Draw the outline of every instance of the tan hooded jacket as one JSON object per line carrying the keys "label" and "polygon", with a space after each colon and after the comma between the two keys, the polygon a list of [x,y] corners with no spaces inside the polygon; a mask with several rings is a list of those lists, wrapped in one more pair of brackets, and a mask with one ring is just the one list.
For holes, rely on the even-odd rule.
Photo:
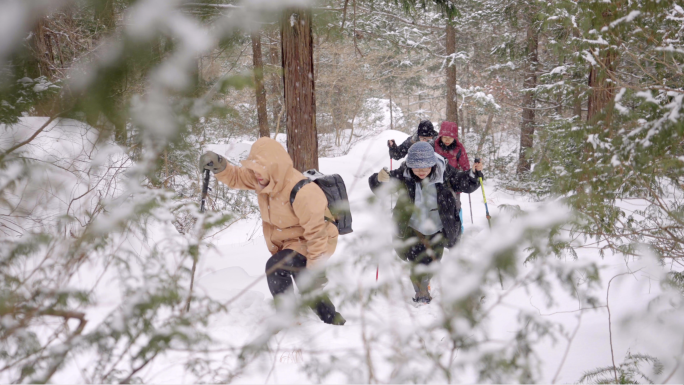
{"label": "tan hooded jacket", "polygon": [[[281,144],[270,138],[259,138],[251,148],[248,158],[241,162],[243,167],[239,167],[228,164],[225,170],[215,175],[218,180],[235,189],[247,189],[256,191],[263,225],[263,231],[269,250],[272,255],[281,250],[288,249],[296,251],[307,258],[307,268],[311,268],[317,263],[328,258],[334,253],[337,243],[338,231],[335,225],[325,220],[326,215],[330,216],[325,195],[318,185],[311,182],[300,189],[293,204],[290,204],[290,194],[294,186],[301,180],[306,178],[302,173],[294,169],[292,161]],[[266,186],[260,185],[254,174],[255,170],[267,180]]]}

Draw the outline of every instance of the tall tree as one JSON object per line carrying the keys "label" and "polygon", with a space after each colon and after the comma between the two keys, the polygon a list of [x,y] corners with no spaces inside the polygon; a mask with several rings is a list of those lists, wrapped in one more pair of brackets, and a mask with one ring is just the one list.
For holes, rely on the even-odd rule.
{"label": "tall tree", "polygon": [[316,124],[316,113],[313,50],[312,27],[312,14],[310,9],[303,9],[288,9],[282,12],[281,27],[284,95],[287,126],[287,147],[295,168],[301,171],[318,167],[318,148]]}
{"label": "tall tree", "polygon": [[456,85],[457,81],[455,60],[456,46],[456,31],[451,21],[448,21],[446,25],[446,50],[447,58],[446,77],[447,93],[446,100],[446,120],[458,123],[458,107],[456,89]]}
{"label": "tall tree", "polygon": [[[615,94],[615,64],[618,57],[617,52],[612,44],[607,47],[592,47],[588,50],[594,59],[594,63],[591,64],[588,79],[588,85],[590,88],[590,92],[588,100],[588,105],[587,121],[592,124],[597,122],[600,118],[604,118],[605,127],[609,127],[612,118],[613,102]],[[592,19],[594,26],[601,28],[607,28],[615,18],[614,16],[619,10],[613,5],[608,6],[601,4],[597,4],[595,10],[596,17]],[[611,37],[608,33],[607,36]]]}
{"label": "tall tree", "polygon": [[[579,122],[582,118],[582,106],[581,89],[577,85],[581,82],[584,77],[584,72],[580,68],[576,68],[573,74],[573,78],[574,84],[572,107],[573,107],[573,114]],[[580,36],[579,30],[576,26],[573,30],[572,35],[574,39],[578,39]]]}
{"label": "tall tree", "polygon": [[535,13],[530,9],[528,12],[528,22],[526,28],[526,55],[523,86],[522,115],[520,145],[519,159],[517,169],[517,174],[519,175],[530,171],[531,165],[529,154],[533,147],[535,127],[535,110],[536,106],[535,89],[537,85],[538,52],[539,36],[539,31],[535,21]]}
{"label": "tall tree", "polygon": [[259,128],[259,137],[270,137],[270,132],[268,122],[266,99],[266,91],[264,87],[264,75],[262,55],[261,44],[261,36],[259,30],[251,34],[253,57],[253,62],[255,81],[255,87],[257,107],[257,112]]}

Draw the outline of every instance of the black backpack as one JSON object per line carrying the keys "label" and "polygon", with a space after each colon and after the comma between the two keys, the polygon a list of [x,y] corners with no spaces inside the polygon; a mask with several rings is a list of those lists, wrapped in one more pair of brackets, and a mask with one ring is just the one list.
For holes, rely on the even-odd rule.
{"label": "black backpack", "polygon": [[333,222],[338,229],[340,235],[348,234],[352,232],[352,220],[346,187],[343,180],[340,175],[336,174],[328,175],[323,174],[313,168],[303,173],[309,179],[304,179],[298,182],[293,188],[290,195],[290,203],[293,204],[297,194],[300,189],[307,184],[313,182],[319,186],[326,196],[328,203],[328,207],[333,217]]}

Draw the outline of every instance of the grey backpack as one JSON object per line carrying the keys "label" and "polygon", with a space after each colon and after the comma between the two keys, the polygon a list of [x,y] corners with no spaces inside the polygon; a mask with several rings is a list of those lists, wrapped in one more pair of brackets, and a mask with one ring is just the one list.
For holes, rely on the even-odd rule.
{"label": "grey backpack", "polygon": [[303,173],[309,179],[304,179],[298,182],[293,188],[290,195],[290,203],[293,204],[297,194],[300,189],[307,184],[312,182],[317,184],[325,194],[328,202],[328,207],[333,217],[333,222],[338,229],[340,235],[348,234],[352,232],[352,220],[346,187],[343,180],[340,175],[336,174],[328,175],[323,174],[313,168]]}

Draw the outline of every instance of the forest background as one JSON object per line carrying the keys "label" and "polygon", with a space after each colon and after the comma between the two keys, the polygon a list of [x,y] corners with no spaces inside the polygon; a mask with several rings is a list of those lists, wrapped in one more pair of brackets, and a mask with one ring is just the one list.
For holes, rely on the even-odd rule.
{"label": "forest background", "polygon": [[[188,290],[208,232],[224,229],[258,211],[250,195],[212,183],[208,215],[197,212],[202,182],[196,159],[212,145],[231,144],[267,135],[285,141],[298,169],[317,167],[319,158],[349,155],[355,145],[389,128],[411,134],[421,119],[457,121],[470,158],[481,157],[497,187],[530,200],[559,202],[571,213],[558,221],[520,235],[521,251],[493,250],[486,268],[516,280],[516,258],[529,262],[550,257],[577,258],[577,250],[591,248],[603,255],[656,259],[664,271],[661,280],[670,316],[682,311],[684,240],[684,120],[681,116],[684,91],[684,9],[676,1],[461,1],[439,0],[363,1],[162,1],[147,0],[7,1],[0,4],[0,120],[3,124],[1,170],[2,291],[0,297],[3,372],[13,381],[48,381],[64,366],[70,352],[96,350],[101,361],[87,376],[90,382],[131,382],[143,367],[178,343],[194,346],[207,339],[187,327],[204,323],[228,306]],[[75,278],[91,265],[101,265],[102,277],[112,274],[122,281],[122,304],[95,330],[83,336],[87,323],[84,309],[96,305],[95,291]],[[145,239],[151,219],[169,219],[185,240],[173,247],[175,265],[158,249],[121,252],[121,241],[135,235]],[[489,379],[533,379],[522,341],[519,348],[486,358]],[[634,356],[632,361],[595,371],[592,378],[607,374],[612,381],[635,381],[639,362],[655,363],[652,356]],[[81,140],[82,146],[57,149],[48,133],[72,121],[86,122],[93,129],[65,131],[64,135]],[[476,289],[454,302],[453,311],[465,309],[472,328],[486,318],[471,300],[481,295]],[[314,71],[292,83],[284,81],[292,52],[295,60],[308,61]],[[295,101],[286,95],[309,81],[309,99]],[[468,345],[460,333],[445,326],[455,349]],[[559,274],[557,280],[577,290],[577,277]],[[674,354],[676,366],[661,379],[669,380],[678,370],[684,350]],[[528,215],[518,206],[505,207],[513,218]],[[580,266],[583,282],[596,278],[588,266]],[[372,267],[379,255],[362,257],[361,263]],[[235,360],[245,365],[245,346]],[[625,208],[628,202],[640,202],[638,210]],[[192,303],[203,311],[182,311]],[[443,369],[448,380],[454,368]],[[672,326],[678,339],[683,329]]]}

